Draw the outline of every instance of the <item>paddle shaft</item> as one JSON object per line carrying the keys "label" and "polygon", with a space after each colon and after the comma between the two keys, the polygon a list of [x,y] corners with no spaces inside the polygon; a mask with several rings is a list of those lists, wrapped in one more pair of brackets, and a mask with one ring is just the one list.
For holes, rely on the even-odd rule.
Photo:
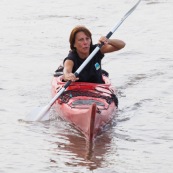
{"label": "paddle shaft", "polygon": [[[106,36],[107,39],[109,39],[112,35],[118,28],[129,15],[133,12],[140,2],[142,0],[140,0],[127,12],[121,19],[112,29]],[[75,74],[76,78],[83,69],[90,61],[100,49],[104,44],[103,42],[102,44],[98,45],[93,51],[86,59],[82,64],[77,70],[74,74]],[[66,86],[65,84],[64,88]],[[69,86],[68,84],[67,88]],[[69,83],[71,83],[70,81]]]}
{"label": "paddle shaft", "polygon": [[[44,114],[46,114],[54,103],[61,95],[71,83],[72,81],[68,80],[70,81],[67,81],[63,88],[61,88],[61,89],[54,97],[49,103],[48,105],[43,108],[41,112],[37,115],[36,120],[36,121],[40,121],[44,116]],[[96,54],[101,48],[104,44],[105,43],[102,43],[98,45],[86,59],[82,64],[76,71],[74,74],[77,78],[78,77],[80,73],[90,61]],[[139,0],[123,17],[121,19],[112,29],[106,36],[107,39],[109,39],[112,35],[118,28],[129,15],[133,12],[140,2],[142,0]]]}

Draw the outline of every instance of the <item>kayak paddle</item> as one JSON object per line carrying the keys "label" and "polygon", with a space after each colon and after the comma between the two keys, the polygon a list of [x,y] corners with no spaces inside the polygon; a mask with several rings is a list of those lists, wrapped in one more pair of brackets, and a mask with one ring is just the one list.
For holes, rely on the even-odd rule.
{"label": "kayak paddle", "polygon": [[[51,107],[55,102],[61,95],[71,83],[73,81],[67,81],[63,88],[61,88],[61,89],[54,97],[45,107],[41,108],[42,107],[33,110],[31,113],[26,116],[25,120],[28,121],[38,121],[49,120],[49,111]],[[90,61],[101,48],[104,44],[105,43],[102,43],[98,45],[86,59],[82,64],[76,71],[74,74],[77,78],[78,77],[80,73]],[[112,35],[118,28],[129,15],[133,12],[140,2],[142,0],[140,0],[122,17],[121,19],[112,29],[106,36],[107,39],[109,39]]]}

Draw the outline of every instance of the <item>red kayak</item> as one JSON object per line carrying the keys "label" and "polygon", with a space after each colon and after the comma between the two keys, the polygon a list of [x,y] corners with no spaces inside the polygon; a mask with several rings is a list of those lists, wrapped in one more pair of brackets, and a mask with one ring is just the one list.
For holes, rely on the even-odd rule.
{"label": "red kayak", "polygon": [[[81,82],[73,82],[66,90],[56,101],[54,104],[54,107],[60,117],[66,121],[70,123],[76,128],[83,133],[87,140],[90,141],[94,139],[101,131],[104,126],[113,118],[117,109],[118,100],[115,94],[115,90],[112,86],[108,77],[104,76],[103,77],[104,82],[105,80],[105,84],[101,84]],[[52,83],[52,93],[54,97],[57,93],[65,84],[62,80],[62,76],[54,76]]]}

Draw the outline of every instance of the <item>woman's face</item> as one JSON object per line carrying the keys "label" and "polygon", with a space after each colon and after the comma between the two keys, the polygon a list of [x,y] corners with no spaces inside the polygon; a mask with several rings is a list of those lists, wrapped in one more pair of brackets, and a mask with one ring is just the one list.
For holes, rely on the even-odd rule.
{"label": "woman's face", "polygon": [[81,31],[77,33],[75,37],[75,41],[74,46],[79,55],[84,55],[88,56],[89,55],[91,40],[91,38],[87,36],[84,32]]}

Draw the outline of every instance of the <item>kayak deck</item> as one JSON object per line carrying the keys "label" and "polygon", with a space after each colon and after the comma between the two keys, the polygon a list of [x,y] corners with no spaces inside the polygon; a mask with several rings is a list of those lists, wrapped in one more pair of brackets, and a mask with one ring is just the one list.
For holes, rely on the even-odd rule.
{"label": "kayak deck", "polygon": [[[54,105],[55,109],[60,117],[66,121],[70,123],[77,129],[81,132],[83,133],[86,138],[86,139],[90,141],[94,139],[104,126],[105,125],[112,119],[115,114],[115,112],[117,109],[117,99],[114,93],[115,93],[113,89],[111,84],[107,80],[107,84],[100,84],[80,82],[75,82],[70,85],[66,90],[57,100]],[[52,92],[53,96],[62,88],[65,83],[62,80],[61,76],[57,77],[54,77],[52,81]]]}

